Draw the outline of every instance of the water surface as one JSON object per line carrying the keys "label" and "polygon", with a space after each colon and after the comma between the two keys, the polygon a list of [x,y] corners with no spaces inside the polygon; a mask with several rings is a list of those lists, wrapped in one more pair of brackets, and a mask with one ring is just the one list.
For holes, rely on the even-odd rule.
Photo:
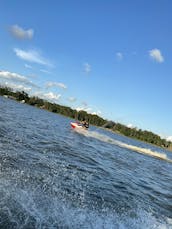
{"label": "water surface", "polygon": [[172,228],[172,162],[172,153],[159,148],[100,129],[91,126],[89,131],[75,131],[70,128],[71,119],[43,110],[24,104],[17,103],[15,101],[0,97],[0,228],[99,228],[139,228]]}

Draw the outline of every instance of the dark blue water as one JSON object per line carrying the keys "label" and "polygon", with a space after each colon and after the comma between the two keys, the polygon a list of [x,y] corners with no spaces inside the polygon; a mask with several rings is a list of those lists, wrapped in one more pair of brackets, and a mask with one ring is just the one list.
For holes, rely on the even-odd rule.
{"label": "dark blue water", "polygon": [[172,158],[172,153],[156,147],[111,133],[102,129],[91,127],[89,131],[77,132],[70,128],[70,119],[59,115],[24,104],[0,97],[0,228],[108,228],[119,228],[123,229],[128,228],[172,228],[172,163],[168,160]]}

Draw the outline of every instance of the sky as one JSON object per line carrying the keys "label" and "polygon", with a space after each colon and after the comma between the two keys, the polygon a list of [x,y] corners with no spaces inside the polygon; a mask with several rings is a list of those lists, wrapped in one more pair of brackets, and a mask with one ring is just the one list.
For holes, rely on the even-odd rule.
{"label": "sky", "polygon": [[63,105],[69,106],[78,110],[84,110],[89,113],[96,114],[108,120],[121,123],[128,126],[150,131],[172,141],[172,107],[171,103],[172,97],[172,14],[172,0],[50,0],[25,1],[19,0],[1,0],[0,7],[0,84],[11,87],[15,90],[23,90],[32,95]]}

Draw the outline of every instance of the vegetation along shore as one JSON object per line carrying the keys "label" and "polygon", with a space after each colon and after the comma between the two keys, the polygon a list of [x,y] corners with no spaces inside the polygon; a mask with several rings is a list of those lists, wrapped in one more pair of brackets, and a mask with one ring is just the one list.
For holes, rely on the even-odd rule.
{"label": "vegetation along shore", "polygon": [[56,113],[70,117],[70,118],[82,120],[86,118],[90,123],[91,124],[99,127],[103,127],[107,129],[111,130],[117,133],[149,143],[165,148],[169,150],[172,150],[172,142],[168,141],[165,139],[163,139],[158,135],[146,130],[143,130],[135,128],[130,128],[122,124],[111,121],[106,120],[99,116],[94,114],[89,114],[85,111],[78,111],[66,106],[63,106],[58,104],[52,103],[37,97],[33,96],[29,96],[26,92],[22,91],[13,91],[11,88],[0,86],[0,95],[6,97],[13,99],[22,103],[26,103],[33,106],[48,110],[48,111]]}

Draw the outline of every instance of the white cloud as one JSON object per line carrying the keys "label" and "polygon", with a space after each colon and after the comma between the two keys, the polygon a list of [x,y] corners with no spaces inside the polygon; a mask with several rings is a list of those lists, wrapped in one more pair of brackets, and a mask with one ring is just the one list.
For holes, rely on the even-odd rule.
{"label": "white cloud", "polygon": [[33,89],[31,87],[27,87],[23,85],[19,84],[12,83],[8,82],[6,82],[5,81],[4,86],[9,87],[15,90],[15,91],[19,91],[17,90],[22,91],[29,92]]}
{"label": "white cloud", "polygon": [[46,85],[47,88],[55,87],[59,87],[63,89],[67,89],[67,86],[65,84],[56,82],[47,82]]}
{"label": "white cloud", "polygon": [[48,92],[50,93],[46,93],[44,94],[45,98],[49,99],[50,100],[59,100],[61,96],[59,93],[58,95],[53,93],[54,92]]}
{"label": "white cloud", "polygon": [[17,25],[14,25],[10,27],[10,31],[12,35],[18,39],[32,39],[34,34],[34,30],[32,29],[25,30]]}
{"label": "white cloud", "polygon": [[90,114],[95,115],[101,115],[102,112],[99,110],[95,111],[93,108],[89,107],[80,106],[75,109],[78,111],[85,111]]}
{"label": "white cloud", "polygon": [[0,77],[2,78],[9,79],[13,79],[19,81],[26,82],[27,80],[28,79],[24,76],[20,75],[16,73],[12,73],[7,71],[0,71]]}
{"label": "white cloud", "polygon": [[83,107],[76,107],[77,112],[78,111],[85,110],[85,108]]}
{"label": "white cloud", "polygon": [[123,54],[121,52],[117,52],[116,55],[117,60],[122,60],[123,58]]}
{"label": "white cloud", "polygon": [[41,91],[38,91],[36,92],[32,95],[37,96],[40,98],[51,101],[52,102],[57,102],[61,97],[61,95],[60,94],[56,94],[52,92],[50,92],[46,93]]}
{"label": "white cloud", "polygon": [[166,138],[166,140],[172,142],[172,136],[170,136]]}
{"label": "white cloud", "polygon": [[44,69],[40,69],[41,72],[48,74],[53,74],[51,72]]}
{"label": "white cloud", "polygon": [[151,58],[152,59],[159,63],[160,63],[164,62],[164,57],[162,55],[160,50],[158,49],[153,49],[149,51],[149,55]]}
{"label": "white cloud", "polygon": [[92,115],[98,115],[98,116],[102,114],[102,113],[103,112],[99,111],[94,112],[96,111],[92,112]]}
{"label": "white cloud", "polygon": [[34,87],[39,87],[37,86],[31,81],[26,77],[19,74],[6,71],[0,71],[0,79],[10,80],[11,81],[15,81],[15,83],[17,82],[26,84]]}
{"label": "white cloud", "polygon": [[15,48],[14,51],[18,58],[19,57],[21,59],[25,60],[30,62],[39,64],[51,67],[53,66],[50,62],[50,61],[41,56],[41,55],[38,51],[34,50],[30,50],[26,51],[21,49]]}
{"label": "white cloud", "polygon": [[91,65],[87,63],[84,63],[84,72],[88,74],[89,73],[91,72]]}
{"label": "white cloud", "polygon": [[135,128],[133,124],[132,125],[131,123],[126,126],[129,128]]}

